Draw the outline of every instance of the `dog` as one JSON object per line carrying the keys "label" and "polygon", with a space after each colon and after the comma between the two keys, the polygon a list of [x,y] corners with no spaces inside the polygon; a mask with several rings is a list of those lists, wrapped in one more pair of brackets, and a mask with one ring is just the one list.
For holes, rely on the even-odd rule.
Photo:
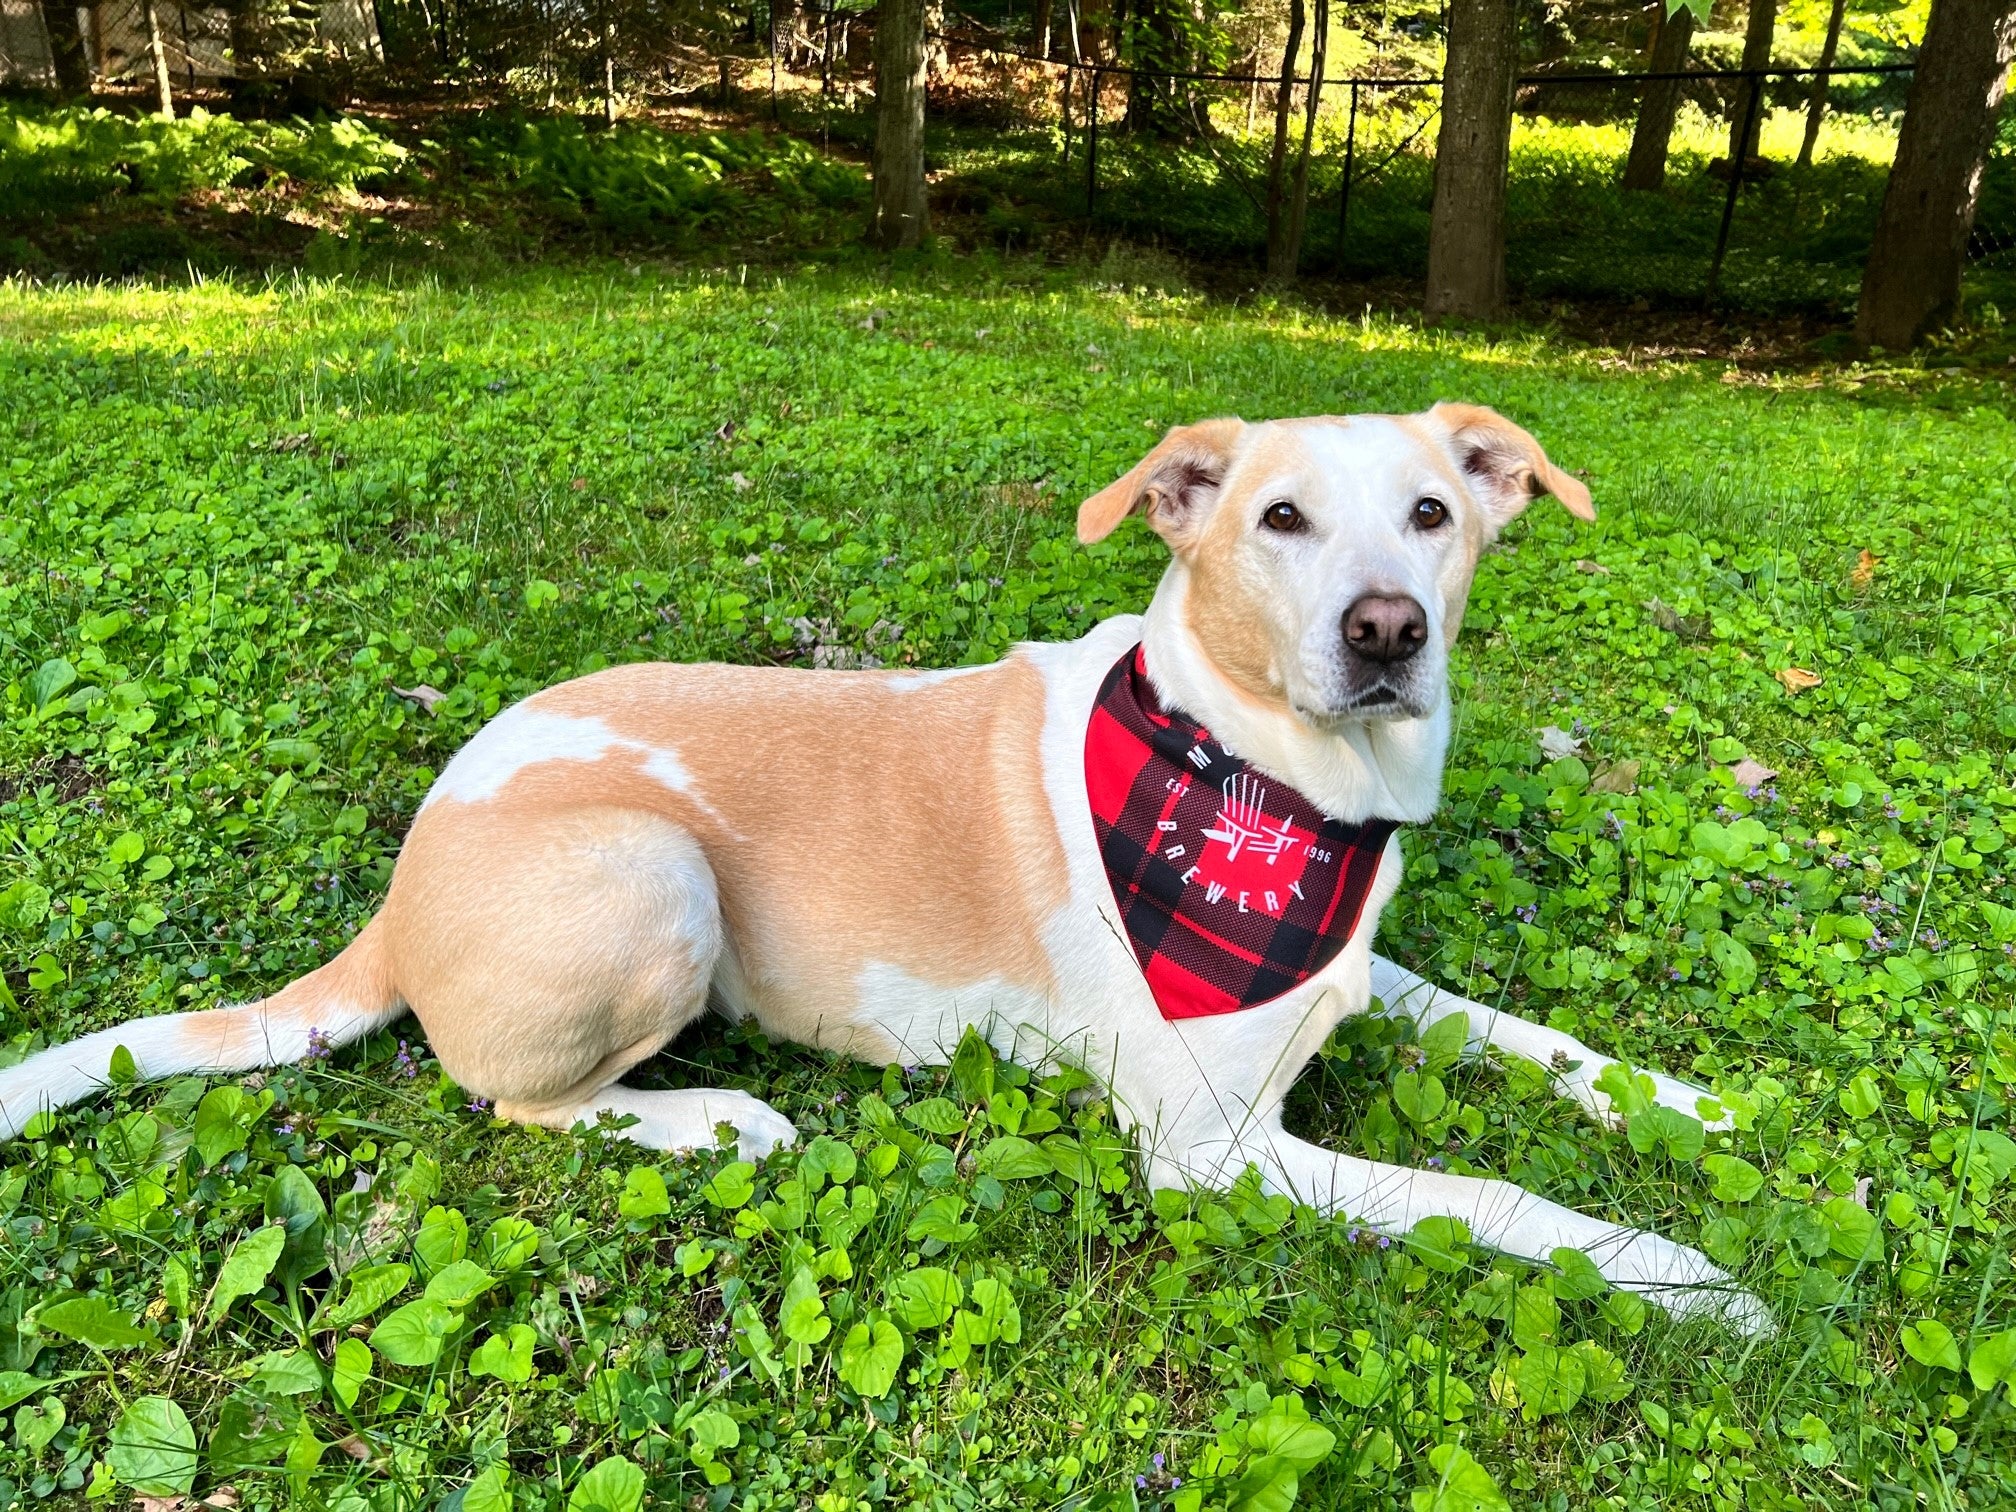
{"label": "dog", "polygon": [[[1586,1217],[1499,1180],[1417,1171],[1328,1151],[1283,1129],[1282,1105],[1300,1071],[1341,1021],[1379,1002],[1426,1025],[1463,1014],[1472,1053],[1499,1050],[1546,1067],[1560,1092],[1600,1117],[1610,1109],[1595,1080],[1611,1062],[1571,1037],[1442,991],[1371,950],[1378,917],[1404,874],[1397,829],[1433,816],[1450,729],[1449,662],[1481,551],[1540,494],[1593,521],[1590,493],[1524,430],[1489,409],[1446,403],[1416,415],[1210,421],[1173,428],[1135,467],[1080,505],[1078,537],[1096,543],[1137,512],[1168,546],[1171,560],[1144,614],[1113,617],[1072,643],[1027,644],[985,667],[865,672],[643,663],[618,666],[544,690],[496,716],[441,771],[407,835],[382,909],[336,958],[259,1003],[135,1020],[41,1053],[0,1074],[0,1136],[103,1085],[122,1045],[142,1077],[242,1071],[355,1040],[412,1010],[448,1075],[508,1119],[562,1130],[617,1114],[636,1143],[664,1151],[713,1146],[723,1124],[751,1160],[795,1140],[793,1124],[763,1101],[733,1090],[637,1090],[620,1082],[712,1004],[775,1035],[882,1064],[945,1058],[969,1028],[1023,1063],[1090,1072],[1134,1137],[1149,1186],[1224,1186],[1256,1166],[1267,1189],[1389,1231],[1437,1214],[1463,1220],[1478,1243],[1539,1263],[1561,1246],[1584,1251],[1610,1282],[1683,1315],[1766,1331],[1769,1311],[1700,1253],[1659,1236]],[[1654,1076],[1654,1100],[1693,1115],[1706,1093]]]}

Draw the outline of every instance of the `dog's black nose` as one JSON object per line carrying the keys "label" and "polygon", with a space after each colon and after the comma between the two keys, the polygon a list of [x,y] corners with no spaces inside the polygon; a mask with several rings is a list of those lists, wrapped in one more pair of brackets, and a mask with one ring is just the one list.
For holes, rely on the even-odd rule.
{"label": "dog's black nose", "polygon": [[1363,660],[1384,665],[1400,663],[1412,658],[1427,641],[1427,618],[1421,605],[1411,596],[1368,594],[1355,601],[1345,612],[1342,623],[1346,650]]}

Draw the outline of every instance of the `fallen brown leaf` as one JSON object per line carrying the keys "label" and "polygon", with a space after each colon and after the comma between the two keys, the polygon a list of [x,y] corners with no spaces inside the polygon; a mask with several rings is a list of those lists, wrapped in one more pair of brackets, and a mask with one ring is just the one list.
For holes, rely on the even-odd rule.
{"label": "fallen brown leaf", "polygon": [[145,1494],[136,1494],[133,1505],[140,1512],[182,1512],[188,1505],[187,1499],[179,1495],[157,1496]]}
{"label": "fallen brown leaf", "polygon": [[1746,789],[1762,786],[1779,775],[1777,771],[1747,757],[1727,769],[1737,786]]}
{"label": "fallen brown leaf", "polygon": [[1822,685],[1821,676],[1809,670],[1797,667],[1787,667],[1773,674],[1791,695]]}
{"label": "fallen brown leaf", "polygon": [[446,694],[430,685],[422,683],[410,689],[394,686],[392,690],[396,696],[415,702],[428,714],[433,715],[437,705],[445,699]]}
{"label": "fallen brown leaf", "polygon": [[373,1451],[370,1445],[359,1436],[354,1434],[337,1441],[334,1446],[353,1459],[363,1463],[373,1458]]}
{"label": "fallen brown leaf", "polygon": [[1610,569],[1591,559],[1579,559],[1574,564],[1575,569],[1586,574],[1603,575],[1612,575]]}
{"label": "fallen brown leaf", "polygon": [[1881,559],[1876,556],[1869,549],[1865,548],[1860,551],[1856,565],[1850,574],[1850,583],[1858,590],[1865,590],[1870,586]]}
{"label": "fallen brown leaf", "polygon": [[1642,765],[1641,760],[1630,759],[1608,764],[1599,769],[1592,779],[1591,791],[1619,795],[1629,795],[1635,792],[1636,784]]}

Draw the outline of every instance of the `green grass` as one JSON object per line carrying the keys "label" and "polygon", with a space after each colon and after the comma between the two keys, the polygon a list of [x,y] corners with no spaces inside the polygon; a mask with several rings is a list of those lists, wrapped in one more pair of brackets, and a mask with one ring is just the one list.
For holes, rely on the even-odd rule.
{"label": "green grass", "polygon": [[[1597,1131],[1517,1067],[1456,1067],[1379,1022],[1344,1028],[1297,1090],[1290,1124],[1341,1149],[1508,1177],[1580,1208],[1702,1244],[1770,1298],[1784,1332],[1747,1346],[1455,1243],[1380,1241],[1246,1190],[1188,1204],[1144,1193],[1103,1106],[968,1052],[952,1070],[855,1066],[716,1026],[683,1039],[646,1078],[745,1087],[775,1101],[811,1143],[758,1169],[498,1124],[440,1077],[411,1021],[335,1058],[238,1079],[115,1088],[0,1150],[0,1477],[27,1503],[233,1485],[247,1507],[542,1508],[735,1507],[1309,1507],[1992,1507],[2016,1473],[2009,1107],[2016,1081],[2012,596],[2010,392],[1994,383],[1853,371],[1744,383],[1514,335],[1494,341],[1194,299],[1117,258],[1092,271],[983,260],[821,270],[560,268],[476,281],[0,289],[0,840],[6,1053],[142,1014],[253,997],[326,958],[371,912],[429,776],[504,701],[627,657],[801,659],[800,616],[832,641],[929,666],[993,657],[1017,637],[1065,637],[1146,599],[1160,556],[1138,525],[1088,553],[1070,540],[1071,509],[1177,420],[1492,402],[1529,426],[1596,491],[1598,526],[1538,507],[1484,563],[1458,657],[1460,727],[1441,819],[1404,837],[1411,875],[1381,948],[1444,981],[1725,1093],[1737,1132],[1649,1118]],[[1536,729],[1576,731],[1581,754],[1544,760]],[[1729,770],[1746,757],[1778,771],[1749,792]],[[1774,675],[1797,666],[1823,679],[1795,696]],[[443,691],[431,716],[397,689]]]}

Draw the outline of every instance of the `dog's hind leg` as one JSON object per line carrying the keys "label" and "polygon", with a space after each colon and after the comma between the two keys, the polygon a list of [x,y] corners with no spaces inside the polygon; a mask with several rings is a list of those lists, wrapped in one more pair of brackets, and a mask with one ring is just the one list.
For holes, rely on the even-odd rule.
{"label": "dog's hind leg", "polygon": [[[1495,1049],[1535,1063],[1548,1071],[1557,1091],[1601,1120],[1618,1122],[1610,1097],[1596,1086],[1596,1078],[1615,1062],[1570,1035],[1440,989],[1425,979],[1375,954],[1371,959],[1372,991],[1391,1013],[1404,1014],[1423,1029],[1460,1012],[1468,1017],[1468,1051],[1478,1056]],[[1712,1093],[1658,1072],[1633,1068],[1652,1082],[1652,1101],[1698,1118],[1702,1099],[1714,1102]],[[1728,1128],[1731,1120],[1724,1113],[1706,1121],[1710,1129]]]}
{"label": "dog's hind leg", "polygon": [[733,1126],[742,1153],[755,1158],[796,1137],[790,1122],[753,1096],[725,1089],[645,1090],[614,1085],[703,1012],[724,939],[715,877],[698,842],[685,828],[660,814],[624,808],[582,808],[547,814],[488,804],[430,807],[410,837],[382,917],[393,931],[403,988],[446,1071],[464,1088],[493,1101],[499,1116],[563,1130],[606,1113],[637,1118],[624,1134],[640,1144],[663,1149],[713,1146],[717,1123]]}

